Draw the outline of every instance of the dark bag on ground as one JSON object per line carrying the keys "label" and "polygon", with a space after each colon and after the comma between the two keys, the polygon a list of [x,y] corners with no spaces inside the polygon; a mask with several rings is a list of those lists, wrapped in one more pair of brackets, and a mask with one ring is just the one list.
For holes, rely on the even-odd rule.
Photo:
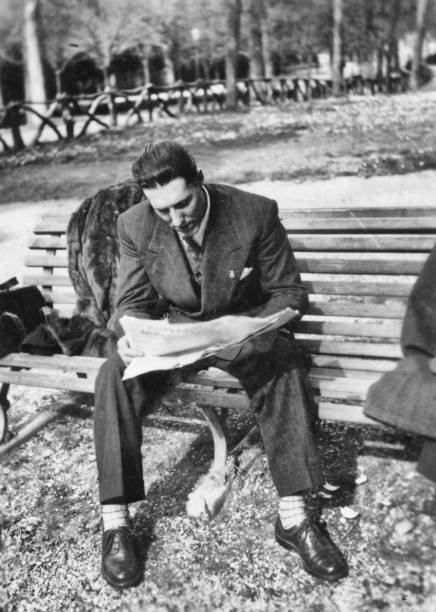
{"label": "dark bag on ground", "polygon": [[11,279],[0,285],[0,358],[10,353],[18,351],[21,343],[27,334],[43,323],[44,319],[43,307],[47,307],[48,303],[38,288],[35,286],[12,288],[17,283],[16,279]]}
{"label": "dark bag on ground", "polygon": [[44,306],[49,306],[41,292],[36,286],[26,286],[13,289],[0,290],[0,314],[7,312],[11,313],[19,317],[27,333],[36,328],[40,323],[44,322],[44,316],[41,310]]}

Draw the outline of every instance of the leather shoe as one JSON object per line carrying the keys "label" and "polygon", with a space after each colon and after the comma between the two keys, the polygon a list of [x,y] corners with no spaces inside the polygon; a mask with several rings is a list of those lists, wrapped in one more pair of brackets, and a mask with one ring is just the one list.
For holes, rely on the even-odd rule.
{"label": "leather shoe", "polygon": [[275,526],[275,536],[276,540],[280,545],[289,550],[294,550],[299,553],[306,571],[319,578],[327,580],[332,582],[343,578],[348,575],[348,567],[345,559],[341,552],[332,541],[324,525],[312,521],[307,519],[297,526],[287,530],[284,529],[278,516]]}
{"label": "leather shoe", "polygon": [[131,528],[125,526],[104,531],[102,537],[102,556],[101,571],[104,578],[111,586],[120,588],[133,586],[140,582],[143,572],[143,565],[137,551],[135,539]]}

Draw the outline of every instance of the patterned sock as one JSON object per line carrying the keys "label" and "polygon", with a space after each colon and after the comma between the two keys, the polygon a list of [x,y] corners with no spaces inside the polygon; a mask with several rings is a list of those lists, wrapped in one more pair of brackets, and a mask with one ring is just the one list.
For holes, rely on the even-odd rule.
{"label": "patterned sock", "polygon": [[287,530],[300,524],[307,518],[303,496],[299,495],[294,495],[290,496],[282,497],[279,500],[279,515],[283,528]]}
{"label": "patterned sock", "polygon": [[102,511],[103,529],[105,531],[125,526],[130,527],[130,519],[128,510],[128,506],[125,504],[105,504],[101,506]]}

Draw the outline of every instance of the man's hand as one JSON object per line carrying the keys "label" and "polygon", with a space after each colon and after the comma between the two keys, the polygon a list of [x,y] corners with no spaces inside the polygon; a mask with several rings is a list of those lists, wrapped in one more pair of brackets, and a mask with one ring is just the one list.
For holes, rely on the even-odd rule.
{"label": "man's hand", "polygon": [[138,357],[144,356],[144,352],[132,349],[126,335],[124,335],[118,340],[117,345],[118,351],[121,358],[126,365],[130,364],[133,358]]}

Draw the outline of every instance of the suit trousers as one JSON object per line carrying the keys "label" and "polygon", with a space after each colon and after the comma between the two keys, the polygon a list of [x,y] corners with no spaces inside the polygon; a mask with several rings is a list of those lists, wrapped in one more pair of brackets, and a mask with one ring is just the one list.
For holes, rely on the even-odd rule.
{"label": "suit trousers", "polygon": [[[208,366],[218,367],[238,378],[250,399],[250,408],[256,412],[260,431],[268,460],[273,481],[280,496],[290,495],[319,486],[323,479],[315,438],[317,414],[307,373],[307,358],[293,339],[276,332],[267,350],[260,341],[260,351],[255,339],[243,345],[239,353],[230,359],[210,358],[205,362],[197,364],[197,371]],[[94,434],[101,503],[129,503],[145,499],[141,450],[142,436],[142,419],[152,408],[155,401],[171,383],[171,372],[154,372],[122,382],[125,365],[116,351],[102,366],[96,378]]]}

